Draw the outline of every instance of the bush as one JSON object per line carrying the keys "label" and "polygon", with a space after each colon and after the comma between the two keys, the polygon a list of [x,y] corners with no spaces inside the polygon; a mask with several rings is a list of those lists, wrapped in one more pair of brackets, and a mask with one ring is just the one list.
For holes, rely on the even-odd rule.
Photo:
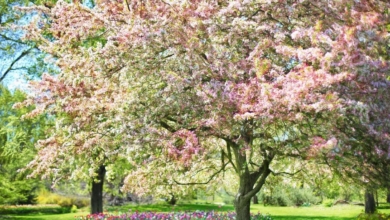
{"label": "bush", "polygon": [[264,193],[260,193],[260,199],[264,205],[285,206],[293,206],[291,205],[300,206],[309,206],[312,204],[319,204],[320,199],[316,197],[310,189],[302,188],[287,187],[285,186],[278,185],[273,188],[272,193],[268,194]]}
{"label": "bush", "polygon": [[43,189],[38,192],[37,201],[38,204],[56,204],[62,207],[72,208],[70,207],[75,206],[77,207],[75,208],[81,208],[85,207],[89,205],[89,200],[84,198],[71,197],[59,195],[54,193],[52,193],[44,189]]}
{"label": "bush", "polygon": [[310,189],[303,188],[295,189],[297,188],[292,188],[290,196],[290,198],[294,205],[299,206],[301,206],[305,204],[306,206],[310,206],[310,204],[316,204],[319,202],[319,198],[315,197]]}
{"label": "bush", "polygon": [[77,207],[74,205],[72,205],[70,212],[72,213],[76,213],[77,211]]}
{"label": "bush", "polygon": [[89,206],[90,202],[90,200],[85,198],[81,198],[73,197],[73,202],[72,200],[73,205],[75,205],[78,209],[81,208]]}
{"label": "bush", "polygon": [[288,206],[292,204],[292,203],[289,197],[285,194],[275,194],[277,195],[269,196],[265,196],[262,198],[260,199],[262,200],[264,205],[282,206]]}
{"label": "bush", "polygon": [[330,199],[326,199],[322,201],[322,204],[326,207],[332,207],[334,203],[334,200]]}
{"label": "bush", "polygon": [[0,207],[0,214],[24,214],[34,214],[38,213],[47,214],[57,214],[70,213],[71,209],[65,207],[61,207],[57,205],[43,205],[45,206],[39,205],[40,206],[34,205],[27,205],[25,206],[4,206]]}

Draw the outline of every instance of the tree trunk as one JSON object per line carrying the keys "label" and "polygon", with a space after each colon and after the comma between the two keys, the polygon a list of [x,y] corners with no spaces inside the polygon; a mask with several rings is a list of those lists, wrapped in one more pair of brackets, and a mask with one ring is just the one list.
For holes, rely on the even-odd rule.
{"label": "tree trunk", "polygon": [[379,206],[379,199],[378,192],[376,189],[375,191],[376,205],[377,209]]}
{"label": "tree trunk", "polygon": [[250,209],[251,201],[252,197],[256,196],[256,193],[258,193],[264,184],[267,177],[269,176],[270,172],[268,165],[263,167],[263,169],[256,172],[250,173],[247,168],[241,176],[240,174],[240,182],[239,189],[234,201],[234,205],[236,213],[236,220],[250,220]]}
{"label": "tree trunk", "polygon": [[390,188],[389,187],[387,191],[387,195],[386,202],[389,203],[390,203]]}
{"label": "tree trunk", "polygon": [[103,211],[103,188],[105,173],[106,173],[105,166],[103,165],[101,165],[98,171],[98,175],[96,180],[92,180],[92,184],[91,203],[91,214],[102,213]]}
{"label": "tree trunk", "polygon": [[365,193],[365,213],[368,214],[373,214],[376,210],[374,195],[373,191],[367,189]]}
{"label": "tree trunk", "polygon": [[258,200],[258,196],[256,195],[254,196],[253,197],[253,204],[259,204]]}
{"label": "tree trunk", "polygon": [[[236,215],[236,220],[250,220],[250,210],[251,200],[261,189],[265,182],[267,178],[271,173],[270,164],[274,157],[273,152],[268,152],[264,150],[263,160],[261,164],[256,171],[249,168],[249,162],[246,153],[243,153],[242,148],[243,147],[232,141],[227,140],[227,148],[228,152],[232,151],[234,155],[235,162],[235,169],[237,174],[239,178],[239,188],[234,200],[234,204]],[[245,146],[251,146],[252,142],[251,133],[243,128],[241,134],[246,143]]]}
{"label": "tree trunk", "polygon": [[169,204],[172,205],[176,205],[177,200],[174,194],[171,194],[171,196],[168,201]]}
{"label": "tree trunk", "polygon": [[237,215],[236,218],[238,220],[250,220],[250,200],[243,200],[238,198],[241,196],[237,196],[234,202],[234,203],[236,214]]}

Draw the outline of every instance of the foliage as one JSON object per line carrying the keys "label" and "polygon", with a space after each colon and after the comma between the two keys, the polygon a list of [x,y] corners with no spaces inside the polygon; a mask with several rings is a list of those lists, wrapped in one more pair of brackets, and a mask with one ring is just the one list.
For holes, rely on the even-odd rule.
{"label": "foliage", "polygon": [[79,210],[78,209],[76,205],[72,205],[71,209],[70,210],[71,213],[75,213]]}
{"label": "foliage", "polygon": [[38,181],[33,179],[26,179],[26,174],[18,172],[18,169],[22,168],[34,157],[36,152],[34,148],[35,142],[40,138],[44,137],[45,130],[50,127],[50,120],[43,116],[32,119],[20,120],[22,115],[31,110],[31,108],[12,109],[12,106],[16,103],[25,100],[26,95],[21,91],[17,90],[12,92],[0,84],[0,204],[30,204],[35,202],[35,190],[42,184]]}
{"label": "foliage", "polygon": [[30,5],[48,5],[48,3],[54,1],[48,0],[0,0],[0,56],[3,62],[0,65],[0,82],[4,81],[4,83],[8,85],[10,89],[19,88],[24,88],[26,78],[36,78],[41,76],[43,71],[55,72],[55,68],[52,66],[45,63],[44,59],[45,55],[40,51],[35,43],[30,41],[23,41],[22,36],[26,32],[15,27],[15,26],[24,24],[33,19],[33,15],[27,15],[22,13],[18,10],[15,10],[15,7],[20,7]]}
{"label": "foliage", "polygon": [[74,206],[77,208],[81,208],[85,207],[89,205],[89,199],[75,197],[65,196],[53,193],[50,192],[44,189],[40,189],[38,193],[37,198],[37,203],[40,204],[56,204],[62,207],[69,207],[69,208]]}
{"label": "foliage", "polygon": [[332,207],[334,203],[334,200],[332,199],[324,199],[322,202],[322,204],[326,207]]}
{"label": "foliage", "polygon": [[[101,213],[79,217],[76,219],[81,220],[96,220],[100,219],[107,220],[105,219],[122,220],[120,219],[126,220],[137,219],[144,220],[149,219],[164,220],[162,219],[171,220],[178,219],[189,220],[206,219],[227,220],[231,220],[236,219],[235,213],[229,212],[225,213],[213,212],[215,211],[207,212],[198,211],[194,212],[184,212],[166,213],[144,212],[134,212],[126,213],[118,215]],[[255,220],[269,220],[273,219],[270,216],[258,213],[259,214],[252,214],[250,219]]]}
{"label": "foliage", "polygon": [[[308,188],[299,188],[293,187],[283,184],[278,184],[273,188],[272,192],[266,192],[262,191],[260,194],[260,199],[264,205],[285,206],[305,206],[316,205],[321,200],[317,197],[315,197],[312,190]],[[267,189],[268,187],[264,188]]]}
{"label": "foliage", "polygon": [[5,214],[21,214],[19,215],[26,214],[32,214],[36,213],[49,214],[70,213],[70,207],[61,207],[57,205],[38,205],[40,206],[34,205],[25,205],[23,206],[0,206],[0,214],[4,215]]}
{"label": "foliage", "polygon": [[[219,174],[232,169],[239,185],[234,204],[239,219],[249,218],[250,199],[261,189],[270,174],[295,173],[305,168],[306,162],[321,159],[336,169],[345,157],[350,158],[340,170],[356,174],[348,162],[357,158],[383,171],[386,167],[370,159],[369,154],[387,155],[386,145],[378,145],[378,151],[365,151],[359,155],[359,148],[373,149],[369,137],[374,135],[381,142],[387,142],[386,130],[374,126],[383,111],[378,107],[366,118],[366,106],[370,106],[374,92],[387,87],[387,72],[389,68],[388,45],[389,36],[387,31],[389,2],[384,0],[370,1],[293,1],[289,0],[271,1],[253,0],[221,2],[217,1],[99,1],[93,9],[85,7],[78,2],[70,3],[60,1],[52,8],[37,7],[27,8],[44,15],[29,25],[26,38],[38,43],[41,49],[50,54],[61,71],[57,78],[44,74],[41,82],[32,83],[35,89],[42,92],[19,106],[34,104],[38,107],[25,117],[32,117],[45,113],[56,114],[58,127],[49,137],[38,144],[40,153],[28,166],[35,169],[32,174],[59,179],[63,177],[61,171],[73,178],[84,176],[95,177],[96,168],[120,158],[126,158],[131,166],[123,188],[151,194],[150,186],[156,186],[155,191],[185,191],[196,183],[205,185],[221,181]],[[83,42],[97,37],[98,41],[85,47]],[[372,94],[366,99],[360,99],[359,93]],[[348,135],[364,137],[350,140]],[[363,85],[361,76],[369,76]],[[53,38],[47,38],[49,32]]]}

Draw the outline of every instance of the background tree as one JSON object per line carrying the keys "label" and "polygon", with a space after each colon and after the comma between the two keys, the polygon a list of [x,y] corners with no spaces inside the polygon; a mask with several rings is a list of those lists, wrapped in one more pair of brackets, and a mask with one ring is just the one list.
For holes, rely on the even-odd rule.
{"label": "background tree", "polygon": [[22,168],[33,158],[36,153],[34,145],[37,140],[44,137],[45,132],[50,126],[50,120],[43,116],[28,120],[21,121],[20,117],[32,109],[25,108],[16,110],[11,107],[16,103],[25,100],[26,96],[24,93],[18,90],[11,92],[4,86],[0,85],[0,166],[0,186],[0,203],[5,204],[30,204],[35,202],[35,190],[41,185],[39,180],[33,179],[25,180],[26,174],[17,171]]}
{"label": "background tree", "polygon": [[24,30],[16,28],[17,25],[22,25],[28,23],[32,18],[31,14],[25,14],[14,8],[30,5],[53,5],[56,1],[14,0],[0,0],[0,56],[3,61],[0,65],[0,82],[3,81],[13,88],[20,86],[25,80],[40,76],[45,71],[54,72],[54,67],[46,64],[44,60],[45,55],[39,49],[36,44],[30,41],[23,41]]}

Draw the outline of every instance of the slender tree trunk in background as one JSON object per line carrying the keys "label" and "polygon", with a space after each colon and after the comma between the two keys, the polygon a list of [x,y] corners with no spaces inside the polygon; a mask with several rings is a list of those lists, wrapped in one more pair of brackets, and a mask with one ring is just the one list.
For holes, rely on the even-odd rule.
{"label": "slender tree trunk in background", "polygon": [[175,205],[177,201],[177,200],[174,194],[171,194],[171,196],[168,201],[169,204],[171,205]]}
{"label": "slender tree trunk in background", "polygon": [[91,214],[100,213],[104,212],[103,211],[103,188],[105,173],[106,173],[105,166],[103,165],[101,165],[98,171],[97,181],[92,181],[92,185],[91,202]]}
{"label": "slender tree trunk in background", "polygon": [[390,188],[388,188],[387,191],[387,195],[386,202],[389,203],[390,203]]}
{"label": "slender tree trunk in background", "polygon": [[373,191],[371,190],[366,189],[365,196],[365,213],[368,214],[373,214],[376,210],[374,195]]}
{"label": "slender tree trunk in background", "polygon": [[253,204],[259,204],[258,200],[258,196],[256,195],[254,196],[253,197]]}
{"label": "slender tree trunk in background", "polygon": [[380,207],[379,206],[379,201],[378,190],[375,190],[376,204],[376,208]]}

